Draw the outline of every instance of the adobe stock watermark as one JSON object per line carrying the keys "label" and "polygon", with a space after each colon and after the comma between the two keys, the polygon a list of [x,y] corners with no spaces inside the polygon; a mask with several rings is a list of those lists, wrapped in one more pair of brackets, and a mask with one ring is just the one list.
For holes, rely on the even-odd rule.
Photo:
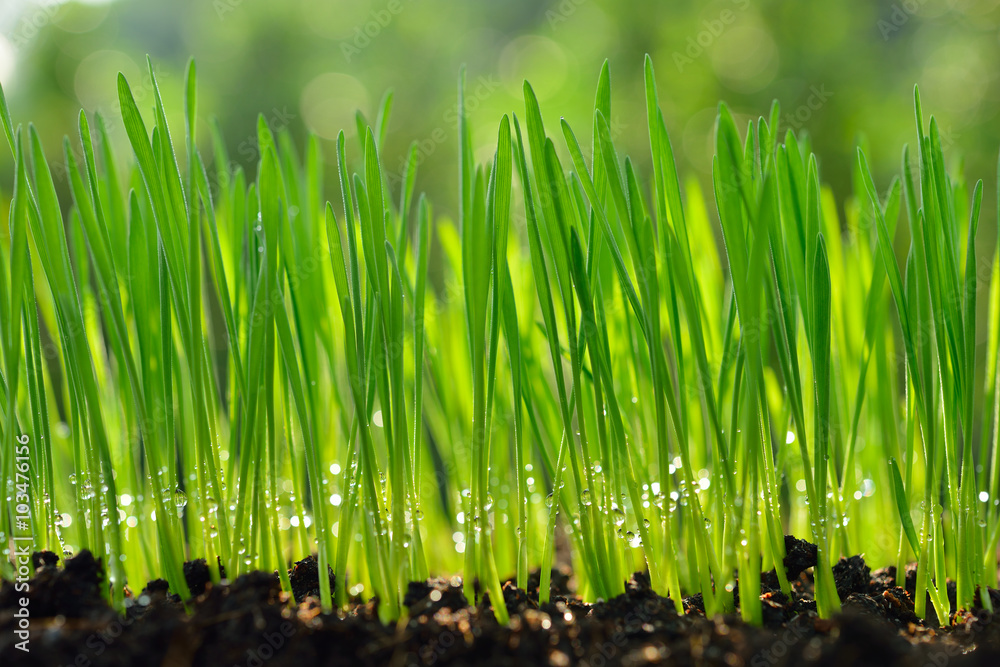
{"label": "adobe stock watermark", "polygon": [[[942,151],[946,151],[956,146],[958,140],[961,136],[951,125],[944,127],[938,126],[938,134]],[[919,177],[920,171],[920,152],[918,146],[912,146],[909,152],[909,166],[915,178]],[[927,130],[929,137],[930,133],[929,126]]]}
{"label": "adobe stock watermark", "polygon": [[[90,667],[98,663],[98,659],[106,653],[135,621],[135,617],[124,616],[115,619],[104,628],[89,635],[84,642],[85,649],[78,653],[68,667]],[[244,658],[232,667],[261,667],[283,649],[296,633],[295,626],[286,619],[276,631],[262,633],[259,644],[246,650]]]}
{"label": "adobe stock watermark", "polygon": [[[952,660],[965,654],[967,650],[962,644],[955,642],[941,642],[932,649],[928,649],[926,656],[925,667],[946,667]],[[994,614],[988,611],[983,610],[973,619],[965,624],[963,630],[967,635],[976,636],[991,626],[994,620]]]}
{"label": "adobe stock watermark", "polygon": [[426,643],[422,643],[418,650],[417,655],[419,662],[410,661],[408,665],[429,667],[439,662],[447,653],[451,649],[456,645],[456,633],[450,630],[446,630]]}
{"label": "adobe stock watermark", "polygon": [[102,629],[89,635],[84,643],[86,649],[77,654],[73,661],[66,667],[90,667],[95,664],[95,659],[99,658],[124,634],[125,630],[135,622],[135,617],[124,616],[119,617]]}
{"label": "adobe stock watermark", "polygon": [[[422,139],[415,142],[416,150],[416,167],[420,166],[456,133],[459,123],[460,105],[456,102],[445,110],[441,118],[442,122]],[[502,83],[495,74],[479,76],[474,82],[465,86],[466,95],[464,102],[466,113],[474,112],[501,87]],[[411,149],[405,155],[400,157],[395,168],[388,173],[387,179],[390,186],[395,187],[401,184],[405,175]]]}
{"label": "adobe stock watermark", "polygon": [[29,583],[32,571],[31,564],[31,556],[33,539],[30,528],[31,519],[30,476],[30,462],[29,435],[23,434],[15,438],[14,485],[14,505],[11,509],[14,522],[14,534],[15,576],[14,591],[23,594],[15,599],[14,624],[14,634],[19,641],[14,644],[15,648],[26,653],[30,652],[30,636]]}
{"label": "adobe stock watermark", "polygon": [[928,0],[903,0],[893,4],[890,12],[887,18],[879,19],[876,25],[884,41],[888,41],[893,35],[902,29]]}
{"label": "adobe stock watermark", "polygon": [[[858,224],[848,228],[844,243],[846,248],[865,240],[875,243],[872,233],[876,226],[875,223],[874,210],[865,196],[859,213]],[[939,129],[940,144],[942,151],[946,151],[955,146],[961,135],[950,126]],[[915,147],[908,152],[908,159],[905,165],[916,180],[920,174],[920,159],[919,150]],[[980,284],[989,287],[989,277],[980,275]],[[884,191],[880,193],[880,202],[884,203],[889,193]],[[983,268],[981,263],[979,270],[981,275]],[[991,269],[990,265],[986,265],[987,270]]]}
{"label": "adobe stock watermark", "polygon": [[750,662],[751,667],[769,667],[784,660],[791,649],[805,637],[811,634],[811,629],[808,623],[793,623],[788,624],[782,633],[776,637],[775,642],[765,649],[761,650],[753,656]]}
{"label": "adobe stock watermark", "polygon": [[61,0],[46,0],[36,4],[29,12],[18,21],[9,37],[10,44],[17,50],[21,50],[26,46],[44,29],[52,24],[58,13],[65,3]]}
{"label": "adobe stock watermark", "polygon": [[279,626],[278,631],[265,633],[261,636],[263,640],[258,646],[247,650],[245,659],[241,663],[237,663],[232,667],[261,667],[281,650],[295,634],[295,627],[291,622],[286,620]]}
{"label": "adobe stock watermark", "polygon": [[[537,196],[537,201],[540,207],[536,214],[542,216],[545,209],[555,205],[556,188],[554,184],[547,182],[540,188],[536,188],[532,182],[533,193]],[[622,136],[629,126],[618,117],[613,114],[609,120],[609,138],[613,142]],[[581,154],[588,163],[593,167],[594,158],[593,145],[584,143],[580,148]],[[526,211],[521,208],[514,210],[512,219],[522,223],[527,222]],[[616,302],[615,304],[607,307],[607,314],[620,313],[625,304]],[[644,188],[648,188],[652,182],[651,178],[646,180],[640,185]]]}
{"label": "adobe stock watermark", "polygon": [[[246,136],[237,146],[236,152],[248,166],[259,162],[261,155],[259,134],[255,131]],[[210,185],[214,196],[223,191],[228,184],[232,174],[241,166],[240,162],[234,159],[227,165],[221,165],[216,169],[212,169],[209,175]],[[276,107],[272,108],[271,113],[265,117],[265,123],[272,133],[276,134],[289,126],[298,117],[285,106],[280,109]]]}
{"label": "adobe stock watermark", "polygon": [[[99,124],[103,122],[103,131],[110,140],[123,126],[121,102],[117,95],[110,106],[99,106],[88,112],[88,121],[94,134],[98,133]],[[86,169],[86,154],[82,145],[74,141],[68,144],[69,155],[63,153],[62,159],[49,161],[50,172],[55,182],[62,182],[67,180],[69,168],[68,163],[70,155],[81,169]],[[153,99],[154,93],[154,82],[148,71],[144,69],[136,85],[130,87],[133,98],[140,109],[145,101]],[[153,74],[157,82],[169,77],[171,73],[154,63]]]}
{"label": "adobe stock watermark", "polygon": [[561,0],[555,8],[546,11],[545,16],[550,28],[555,31],[570,19],[579,9],[582,5],[586,4],[589,0]]}
{"label": "adobe stock watermark", "polygon": [[631,610],[623,617],[621,626],[616,628],[608,640],[598,645],[595,653],[581,660],[580,664],[586,667],[604,667],[609,664],[618,664],[620,659],[619,654],[623,652],[629,642],[631,635],[627,630],[630,626],[647,624],[652,620],[661,603],[657,600],[645,600],[635,608]]}
{"label": "adobe stock watermark", "polygon": [[220,20],[225,20],[226,15],[233,12],[243,4],[244,0],[213,0],[212,6]]}
{"label": "adobe stock watermark", "polygon": [[786,125],[794,130],[799,130],[808,122],[813,118],[814,114],[824,107],[826,104],[835,94],[827,89],[824,83],[819,85],[814,85],[809,88],[809,95],[805,102],[790,112],[783,114],[782,119]]}
{"label": "adobe stock watermark", "polygon": [[736,9],[728,8],[722,10],[715,18],[702,21],[701,25],[702,29],[694,35],[689,36],[683,51],[673,51],[672,58],[678,72],[683,72],[686,67],[692,64],[704,54],[737,20],[739,14],[749,8],[751,0],[730,0]]}
{"label": "adobe stock watermark", "polygon": [[[342,42],[340,48],[346,62],[349,63],[371,45],[405,8],[404,0],[388,0],[384,7],[371,11],[369,16],[365,22],[355,26],[352,37],[348,40]],[[406,2],[413,2],[416,0],[406,0]]]}

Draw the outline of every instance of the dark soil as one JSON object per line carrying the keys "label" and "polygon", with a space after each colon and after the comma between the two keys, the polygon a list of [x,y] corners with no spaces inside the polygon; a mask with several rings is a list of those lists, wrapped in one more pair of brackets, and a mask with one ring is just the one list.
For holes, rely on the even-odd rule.
{"label": "dark soil", "polygon": [[[184,569],[193,598],[188,613],[162,580],[151,582],[137,595],[130,592],[124,617],[113,612],[104,601],[101,563],[85,550],[59,567],[53,553],[35,554],[36,571],[29,590],[31,621],[30,654],[15,648],[15,616],[22,595],[7,581],[0,590],[0,666],[36,665],[45,667],[138,666],[276,667],[454,665],[631,665],[658,664],[769,667],[781,665],[867,665],[888,666],[1000,665],[1000,619],[983,609],[963,614],[954,625],[943,629],[924,624],[913,614],[914,573],[910,567],[898,586],[894,567],[872,572],[859,555],[839,561],[834,572],[844,612],[830,621],[817,618],[810,570],[816,559],[815,546],[789,536],[785,564],[794,587],[791,600],[779,591],[773,571],[761,576],[765,628],[747,626],[736,616],[706,618],[700,595],[683,600],[685,614],[677,614],[673,602],[654,593],[644,572],[633,575],[623,596],[594,604],[584,603],[570,591],[571,573],[554,570],[552,602],[538,606],[538,572],[529,579],[527,592],[506,581],[502,590],[512,621],[505,627],[497,624],[487,596],[474,608],[466,604],[459,577],[410,583],[405,598],[409,618],[385,625],[377,619],[377,601],[356,600],[348,614],[322,615],[317,602],[319,570],[312,557],[296,563],[289,572],[297,607],[280,588],[277,573],[255,572],[213,587],[205,560],[187,563]],[[1000,610],[1000,592],[990,591],[993,606]]]}

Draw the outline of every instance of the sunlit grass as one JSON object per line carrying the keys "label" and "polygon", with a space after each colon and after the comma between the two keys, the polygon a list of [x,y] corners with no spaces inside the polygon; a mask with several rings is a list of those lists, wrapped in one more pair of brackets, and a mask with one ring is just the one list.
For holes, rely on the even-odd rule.
{"label": "sunlit grass", "polygon": [[[609,69],[599,73],[592,127],[579,134],[564,121],[549,135],[533,89],[524,83],[525,114],[500,118],[492,160],[477,165],[459,84],[459,219],[440,217],[417,189],[418,151],[410,150],[397,192],[380,157],[393,105],[387,95],[372,125],[361,114],[325,159],[321,140],[311,136],[301,155],[288,133],[258,122],[259,165],[252,175],[230,164],[220,128],[197,138],[196,68],[188,67],[183,132],[171,132],[152,70],[154,114],[143,117],[123,76],[117,84],[131,158],[114,154],[104,119],[80,114],[80,133],[49,163],[34,128],[13,125],[5,103],[0,112],[16,170],[0,273],[4,475],[15,479],[14,439],[26,433],[30,449],[30,529],[35,546],[68,553],[87,547],[106,559],[113,601],[160,575],[185,599],[184,560],[205,557],[216,580],[256,569],[277,570],[289,591],[288,564],[311,553],[337,574],[335,590],[320,576],[323,608],[344,607],[351,595],[378,595],[383,618],[399,617],[408,581],[461,572],[471,600],[476,579],[494,601],[502,598],[501,576],[527,588],[530,570],[541,568],[540,600],[548,600],[557,541],[568,540],[579,592],[590,600],[620,595],[633,571],[648,569],[653,587],[683,611],[682,596],[701,593],[708,614],[735,611],[734,584],[748,592],[772,567],[787,594],[784,535],[791,532],[819,545],[815,598],[824,618],[841,608],[832,569],[840,557],[862,552],[873,567],[918,561],[916,612],[926,615],[925,591],[940,618],[947,617],[946,577],[956,581],[959,608],[972,608],[979,587],[997,585],[1000,479],[996,424],[1000,302],[996,258],[975,255],[983,187],[946,170],[938,128],[916,101],[918,174],[904,149],[902,176],[879,188],[859,148],[854,195],[839,204],[822,184],[807,136],[778,132],[779,107],[742,130],[726,105],[719,105],[711,190],[680,178],[648,58],[645,71],[649,153],[636,163],[615,151]],[[8,545],[24,501],[12,484],[0,498],[0,538]],[[763,621],[759,597],[743,594],[739,611],[751,623]],[[67,180],[61,200],[49,164],[64,164]],[[989,300],[989,321],[977,323],[977,302]]]}

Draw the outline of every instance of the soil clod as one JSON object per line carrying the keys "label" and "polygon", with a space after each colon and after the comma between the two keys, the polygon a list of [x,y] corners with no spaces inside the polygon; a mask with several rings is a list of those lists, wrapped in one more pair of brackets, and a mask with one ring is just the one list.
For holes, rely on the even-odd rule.
{"label": "soil clod", "polygon": [[[289,572],[290,583],[295,600],[301,602],[308,596],[319,597],[319,565],[315,556],[310,556],[295,563]],[[329,580],[331,592],[335,591],[335,576],[332,570],[328,565]]]}
{"label": "soil clod", "polygon": [[[746,625],[738,613],[706,619],[701,595],[685,598],[680,614],[672,601],[653,590],[647,572],[633,573],[622,596],[587,604],[570,592],[571,572],[553,571],[554,592],[547,604],[538,606],[538,571],[531,574],[526,591],[507,581],[502,590],[512,622],[500,627],[485,594],[474,607],[467,604],[460,578],[435,578],[409,584],[404,601],[408,613],[399,622],[380,622],[377,600],[353,602],[346,613],[323,614],[318,603],[318,566],[312,557],[296,563],[289,573],[298,606],[291,606],[276,573],[252,572],[214,586],[205,560],[188,562],[183,569],[193,596],[186,610],[164,580],[156,580],[127,598],[124,617],[108,607],[101,563],[86,551],[58,566],[54,555],[35,554],[36,576],[30,581],[32,652],[26,655],[12,646],[17,594],[9,581],[0,588],[0,663],[6,667],[26,665],[266,665],[270,667],[398,665],[631,665],[650,664],[778,666],[805,665],[939,665],[942,658],[950,666],[996,664],[1000,651],[1000,617],[979,608],[962,614],[950,628],[932,628],[914,615],[911,591],[897,585],[893,567],[871,572],[860,555],[841,560],[833,570],[844,611],[829,620],[817,618],[809,569],[815,562],[815,548],[806,541],[787,538],[792,596],[786,596],[766,572],[762,577],[763,628]],[[1000,592],[989,591],[995,608],[1000,608]]]}

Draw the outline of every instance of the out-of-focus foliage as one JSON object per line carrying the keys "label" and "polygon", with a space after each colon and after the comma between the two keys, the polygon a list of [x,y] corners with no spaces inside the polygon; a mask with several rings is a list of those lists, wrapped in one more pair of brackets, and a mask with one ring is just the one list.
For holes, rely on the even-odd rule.
{"label": "out-of-focus foliage", "polygon": [[[1000,131],[994,119],[1000,98],[995,63],[1000,62],[1000,3],[996,0],[842,0],[830,3],[747,0],[623,2],[619,0],[281,0],[131,0],[54,3],[43,0],[4,0],[0,13],[0,75],[20,119],[32,118],[54,152],[62,150],[56,139],[75,128],[77,108],[102,111],[120,126],[114,83],[117,71],[126,73],[144,110],[152,104],[143,73],[145,54],[153,55],[166,99],[180,99],[183,65],[194,56],[204,83],[202,115],[219,117],[233,158],[246,165],[256,164],[255,117],[262,112],[274,126],[287,125],[300,139],[310,128],[329,142],[341,128],[352,133],[356,107],[370,116],[387,88],[395,91],[395,111],[385,154],[387,167],[398,172],[410,141],[421,141],[422,166],[418,188],[436,192],[443,211],[454,211],[454,203],[440,196],[452,192],[456,177],[455,77],[462,63],[468,66],[473,121],[519,108],[522,79],[530,78],[550,114],[566,113],[576,126],[585,126],[581,111],[591,107],[600,62],[609,57],[615,92],[612,130],[629,153],[642,154],[638,144],[645,141],[640,64],[646,51],[654,58],[667,121],[681,162],[704,177],[709,173],[710,144],[718,100],[726,100],[743,121],[765,114],[773,97],[781,100],[783,128],[806,129],[823,159],[823,177],[841,194],[849,194],[853,147],[862,128],[878,172],[898,171],[898,146],[912,138],[912,84],[920,84],[926,107],[937,114],[948,153],[965,155],[970,173],[992,173]],[[485,135],[472,143],[486,146]]]}

